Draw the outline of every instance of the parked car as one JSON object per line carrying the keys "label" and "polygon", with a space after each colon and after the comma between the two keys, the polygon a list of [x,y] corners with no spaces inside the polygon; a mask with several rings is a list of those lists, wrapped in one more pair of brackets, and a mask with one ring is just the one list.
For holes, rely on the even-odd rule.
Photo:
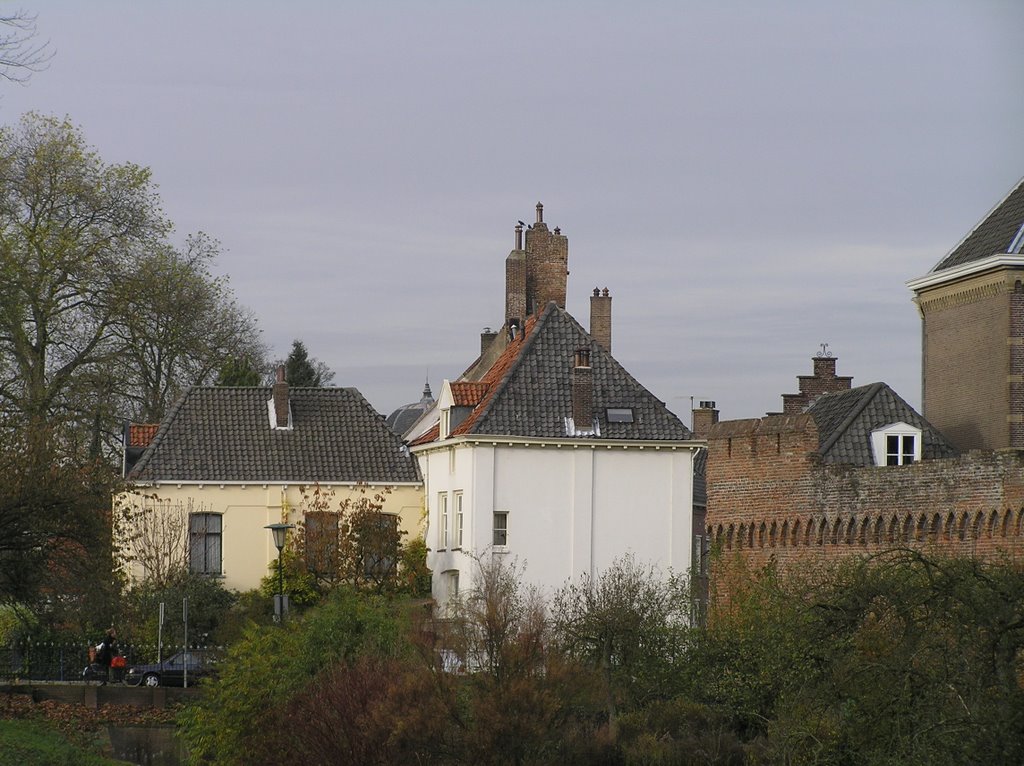
{"label": "parked car", "polygon": [[177,653],[159,663],[129,666],[123,681],[129,685],[136,686],[141,684],[150,687],[165,686],[183,686],[187,674],[188,686],[193,685],[214,672],[215,660],[211,652],[207,650],[191,650]]}

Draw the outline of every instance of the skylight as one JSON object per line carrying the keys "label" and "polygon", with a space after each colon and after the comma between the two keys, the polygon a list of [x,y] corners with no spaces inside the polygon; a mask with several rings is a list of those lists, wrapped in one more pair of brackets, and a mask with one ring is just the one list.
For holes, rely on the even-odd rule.
{"label": "skylight", "polygon": [[630,423],[634,422],[633,412],[632,408],[607,408],[606,413],[608,423]]}

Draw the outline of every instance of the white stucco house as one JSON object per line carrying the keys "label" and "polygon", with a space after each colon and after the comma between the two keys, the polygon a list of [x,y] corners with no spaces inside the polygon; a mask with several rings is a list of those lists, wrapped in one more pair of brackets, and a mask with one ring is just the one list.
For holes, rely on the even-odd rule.
{"label": "white stucco house", "polygon": [[498,332],[484,332],[480,358],[456,381],[445,380],[435,405],[411,432],[410,449],[419,460],[428,512],[426,536],[434,597],[442,606],[457,592],[473,587],[480,561],[497,556],[524,568],[523,580],[549,592],[582,573],[597,574],[626,553],[666,570],[685,571],[691,566],[693,541],[693,459],[702,444],[664,404],[634,379],[611,355],[610,296],[595,290],[591,306],[591,335],[564,308],[568,242],[558,229],[549,233],[538,204],[538,221],[527,230],[525,248],[517,226],[516,247],[506,260],[507,298],[505,326]]}

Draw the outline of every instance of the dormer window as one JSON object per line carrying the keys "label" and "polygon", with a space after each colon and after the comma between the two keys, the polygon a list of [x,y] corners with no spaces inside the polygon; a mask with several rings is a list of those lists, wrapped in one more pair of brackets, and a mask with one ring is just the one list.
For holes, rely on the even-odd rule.
{"label": "dormer window", "polygon": [[451,429],[451,408],[445,408],[440,411],[439,438],[443,440],[449,437]]}
{"label": "dormer window", "polygon": [[901,422],[883,427],[872,432],[872,449],[875,464],[879,466],[891,466],[908,465],[920,461],[922,453],[922,431],[914,426]]}

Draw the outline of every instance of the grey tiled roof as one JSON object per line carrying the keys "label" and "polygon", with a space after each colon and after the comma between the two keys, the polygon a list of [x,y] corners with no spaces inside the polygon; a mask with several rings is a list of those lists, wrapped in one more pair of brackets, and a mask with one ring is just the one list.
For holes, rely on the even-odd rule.
{"label": "grey tiled roof", "polygon": [[1018,184],[967,236],[958,246],[941,260],[933,269],[932,273],[985,258],[992,255],[1009,253],[1011,243],[1024,224],[1024,178]]}
{"label": "grey tiled roof", "polygon": [[386,419],[386,423],[393,432],[400,436],[404,436],[406,432],[414,426],[423,415],[433,404],[434,400],[428,382],[420,400],[400,407],[393,411]]}
{"label": "grey tiled roof", "polygon": [[872,465],[871,432],[877,429],[901,421],[922,430],[922,459],[951,457],[957,452],[943,436],[885,383],[875,383],[843,391],[826,394],[817,399],[807,412],[812,415],[819,432],[820,453],[824,462],[865,466]]}
{"label": "grey tiled roof", "polygon": [[171,409],[150,446],[135,466],[129,478],[140,481],[269,482],[420,482],[417,464],[381,417],[355,388],[290,388],[290,402],[293,430],[271,430],[267,404],[271,397],[270,387],[229,388],[225,387],[198,387],[190,389]]}
{"label": "grey tiled roof", "polygon": [[[692,438],[691,433],[665,405],[639,383],[564,310],[550,302],[531,331],[522,341],[507,348],[504,354],[515,354],[515,360],[499,359],[495,366],[506,364],[508,369],[472,415],[472,424],[465,433],[562,438],[566,436],[565,419],[572,416],[571,380],[574,352],[581,347],[590,349],[593,387],[593,408],[600,425],[600,437],[581,437],[647,440],[686,440]],[[632,408],[633,423],[607,422],[606,408]]]}

